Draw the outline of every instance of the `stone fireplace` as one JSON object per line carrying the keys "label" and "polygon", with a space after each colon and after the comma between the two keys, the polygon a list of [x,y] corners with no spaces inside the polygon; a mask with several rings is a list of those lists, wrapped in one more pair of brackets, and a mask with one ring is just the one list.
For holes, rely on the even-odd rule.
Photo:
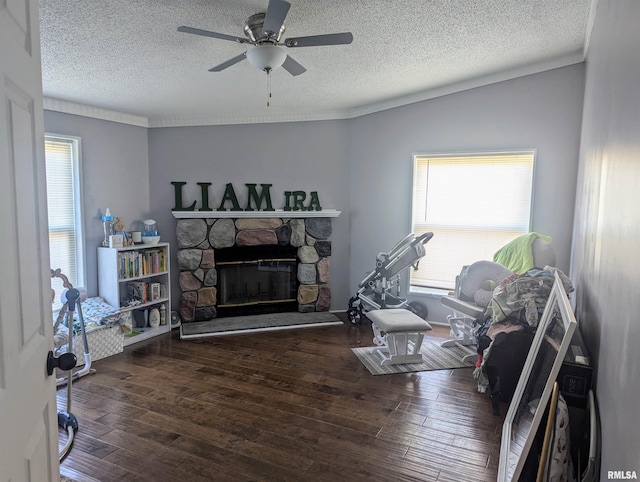
{"label": "stone fireplace", "polygon": [[205,321],[219,317],[290,311],[307,312],[328,311],[332,302],[329,284],[332,227],[330,217],[283,218],[262,217],[215,218],[178,218],[177,228],[179,283],[181,291],[179,309],[182,322]]}

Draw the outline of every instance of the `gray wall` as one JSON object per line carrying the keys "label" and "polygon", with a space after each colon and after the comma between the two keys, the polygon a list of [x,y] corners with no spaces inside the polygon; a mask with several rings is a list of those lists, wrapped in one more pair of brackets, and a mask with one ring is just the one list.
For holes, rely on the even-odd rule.
{"label": "gray wall", "polygon": [[[245,183],[272,184],[271,193],[274,209],[284,208],[284,191],[299,190],[307,192],[317,191],[323,208],[343,211],[341,215],[333,220],[331,271],[332,309],[345,309],[348,295],[349,196],[348,163],[348,120],[314,122],[151,129],[149,133],[150,198],[153,213],[159,225],[163,240],[171,243],[174,251],[177,247],[175,236],[176,219],[171,214],[174,204],[174,191],[170,181],[181,181],[189,183],[184,187],[185,205],[200,199],[198,182],[210,182],[210,206],[215,209],[220,203],[226,183],[232,183],[241,205],[246,206]],[[172,297],[177,302],[178,287],[177,276],[173,276]],[[177,273],[174,253],[172,269]]]}
{"label": "gray wall", "polygon": [[86,286],[89,297],[98,295],[97,278],[97,248],[104,238],[101,218],[106,208],[110,208],[112,215],[119,217],[129,230],[135,221],[145,220],[149,213],[149,193],[148,146],[147,129],[108,121],[49,111],[44,111],[45,133],[50,134],[67,135],[81,138],[81,153],[83,184],[83,217],[85,233],[86,271]]}
{"label": "gray wall", "polygon": [[[583,94],[584,64],[578,64],[483,87],[354,119],[351,126],[351,210],[350,285],[353,289],[373,267],[377,253],[387,251],[411,230],[412,154],[537,148],[532,226],[534,231],[552,236],[557,253],[557,267],[569,273],[570,252]],[[451,196],[465,196],[471,204],[475,196],[492,196],[499,202],[509,202],[500,198],[499,186],[479,186],[475,192],[456,192],[452,185]],[[444,313],[438,299],[426,299],[432,320],[444,321]],[[421,263],[429,263],[429,245]]]}
{"label": "gray wall", "polygon": [[607,479],[607,472],[613,470],[634,470],[639,473],[640,435],[637,419],[638,397],[640,393],[640,352],[636,343],[640,343],[640,299],[636,291],[640,283],[640,252],[638,241],[640,237],[640,114],[640,29],[640,3],[636,0],[599,0],[587,60],[585,98],[571,273],[577,288],[577,317],[597,370],[597,396],[602,428],[602,461],[601,480]]}

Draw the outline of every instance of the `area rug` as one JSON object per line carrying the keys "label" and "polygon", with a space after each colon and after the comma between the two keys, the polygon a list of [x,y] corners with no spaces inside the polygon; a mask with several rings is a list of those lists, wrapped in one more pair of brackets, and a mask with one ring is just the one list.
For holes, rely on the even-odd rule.
{"label": "area rug", "polygon": [[439,343],[425,341],[422,345],[421,350],[423,362],[419,364],[404,364],[380,366],[381,359],[379,355],[372,351],[378,347],[372,347],[352,348],[353,352],[368,370],[374,375],[378,375],[404,373],[422,371],[440,370],[470,367],[474,366],[474,362],[463,362],[462,358],[469,353],[462,348],[457,346],[449,347],[441,347]]}
{"label": "area rug", "polygon": [[296,312],[281,313],[221,318],[200,322],[182,323],[180,330],[180,339],[237,334],[242,334],[268,331],[314,327],[332,325],[343,325],[344,323],[334,314],[327,312],[300,313]]}

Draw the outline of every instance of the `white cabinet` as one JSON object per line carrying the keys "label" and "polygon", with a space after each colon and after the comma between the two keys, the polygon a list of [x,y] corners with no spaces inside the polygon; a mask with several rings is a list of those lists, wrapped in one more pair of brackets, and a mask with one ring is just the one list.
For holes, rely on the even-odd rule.
{"label": "white cabinet", "polygon": [[[112,306],[124,311],[132,311],[133,334],[125,335],[124,346],[158,335],[170,332],[171,328],[170,285],[169,270],[170,248],[168,243],[137,245],[119,248],[98,247],[98,280],[99,296]],[[146,310],[147,320],[155,307],[160,312],[164,306],[164,322],[157,326],[152,326],[147,322],[144,327]]]}

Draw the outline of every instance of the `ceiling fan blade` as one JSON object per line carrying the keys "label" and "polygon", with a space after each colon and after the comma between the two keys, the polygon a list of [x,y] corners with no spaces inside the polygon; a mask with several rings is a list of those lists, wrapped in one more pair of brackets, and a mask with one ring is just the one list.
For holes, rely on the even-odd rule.
{"label": "ceiling fan blade", "polygon": [[219,72],[227,68],[232,66],[246,58],[246,52],[243,52],[243,53],[224,62],[208,70],[211,72]]}
{"label": "ceiling fan blade", "polygon": [[197,35],[210,37],[225,40],[241,43],[249,43],[247,39],[219,33],[200,29],[195,28],[186,26],[181,26],[176,29],[180,32],[190,33]]}
{"label": "ceiling fan blade", "polygon": [[263,32],[270,36],[277,36],[283,24],[291,5],[289,2],[282,0],[270,0],[265,16],[263,26]]}
{"label": "ceiling fan blade", "polygon": [[282,66],[284,69],[288,71],[291,75],[296,76],[306,72],[306,68],[305,68],[291,57],[287,55],[287,56]]}
{"label": "ceiling fan blade", "polygon": [[332,45],[349,44],[353,42],[353,36],[351,32],[345,32],[341,33],[329,34],[291,38],[285,39],[284,44],[288,47],[297,47],[320,46]]}

